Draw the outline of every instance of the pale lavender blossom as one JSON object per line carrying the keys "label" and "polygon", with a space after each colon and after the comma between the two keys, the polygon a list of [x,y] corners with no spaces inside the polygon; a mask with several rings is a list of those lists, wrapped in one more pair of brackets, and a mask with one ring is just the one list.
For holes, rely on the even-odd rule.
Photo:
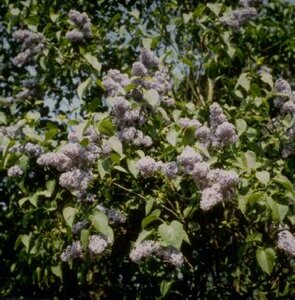
{"label": "pale lavender blossom", "polygon": [[163,95],[167,93],[172,90],[172,86],[171,79],[168,73],[168,68],[164,66],[161,66],[158,71],[155,72],[154,76],[148,79],[142,81],[143,87],[147,89],[155,89],[161,95]]}
{"label": "pale lavender blossom", "polygon": [[91,38],[92,36],[92,32],[91,27],[92,25],[90,19],[86,13],[85,12],[81,13],[77,11],[72,9],[69,13],[69,18],[75,25],[79,30],[75,29],[69,32],[67,32],[67,38],[73,42],[81,42],[85,41],[84,38]]}
{"label": "pale lavender blossom", "polygon": [[176,267],[180,267],[183,265],[184,261],[184,257],[181,251],[171,246],[164,248],[162,248],[159,252],[158,250],[158,255],[162,257],[166,262]]}
{"label": "pale lavender blossom", "polygon": [[208,181],[209,182],[214,185],[214,184],[218,184],[221,190],[225,191],[226,190],[230,188],[236,187],[239,183],[239,178],[236,172],[227,170],[219,169],[214,169],[209,172],[207,177]]}
{"label": "pale lavender blossom", "polygon": [[285,80],[282,78],[280,78],[275,81],[274,90],[276,91],[274,92],[286,94],[287,95],[291,94],[292,91],[291,88],[290,84]]}
{"label": "pale lavender blossom", "polygon": [[213,103],[210,107],[210,118],[209,116],[210,122],[210,127],[214,129],[218,127],[220,125],[225,122],[227,122],[227,118],[223,112],[223,111],[219,104],[217,103]]}
{"label": "pale lavender blossom", "polygon": [[108,244],[109,244],[107,239],[104,235],[100,234],[95,234],[97,235],[91,235],[89,239],[88,249],[89,249],[91,255],[93,256],[102,254],[108,246]]}
{"label": "pale lavender blossom", "polygon": [[154,67],[158,66],[160,62],[159,58],[155,56],[153,52],[147,49],[142,48],[141,50],[141,54],[140,59],[141,61],[147,68]]}
{"label": "pale lavender blossom", "polygon": [[295,238],[290,231],[286,230],[285,230],[278,232],[278,236],[277,245],[278,249],[282,250],[287,254],[292,257],[295,257]]}
{"label": "pale lavender blossom", "polygon": [[43,150],[42,149],[39,145],[33,144],[29,142],[25,144],[23,148],[23,152],[27,155],[31,157],[38,157],[42,154]]}
{"label": "pale lavender blossom", "polygon": [[66,34],[66,38],[73,43],[83,43],[85,41],[84,38],[84,34],[80,31],[76,29],[74,29],[72,30],[67,32]]}
{"label": "pale lavender blossom", "polygon": [[83,257],[83,251],[82,246],[80,241],[75,241],[64,250],[61,255],[61,260],[64,262],[66,262],[70,260],[78,258],[82,259]]}
{"label": "pale lavender blossom", "polygon": [[284,103],[281,108],[281,112],[284,113],[290,113],[291,115],[295,115],[295,103],[291,101],[288,101]]}
{"label": "pale lavender blossom", "polygon": [[150,257],[153,255],[157,254],[157,253],[160,249],[160,244],[157,242],[149,240],[145,241],[144,241],[136,245],[132,250],[130,254],[130,258],[133,262],[138,263],[143,259],[145,259]]}
{"label": "pale lavender blossom", "polygon": [[202,191],[201,201],[200,202],[200,206],[203,211],[207,211],[211,209],[218,204],[223,201],[223,197],[221,189],[221,187],[219,184],[215,184],[210,187],[206,188]]}
{"label": "pale lavender blossom", "polygon": [[16,165],[11,167],[10,167],[7,172],[8,177],[22,177],[24,173],[20,166]]}
{"label": "pale lavender blossom", "polygon": [[193,127],[197,128],[201,127],[201,123],[198,120],[194,119],[185,118],[181,118],[178,120],[178,124],[182,127],[185,128],[189,127]]}
{"label": "pale lavender blossom", "polygon": [[179,170],[177,162],[173,161],[172,162],[168,162],[163,164],[161,168],[164,175],[168,177],[170,179],[176,178],[179,172]]}
{"label": "pale lavender blossom", "polygon": [[108,217],[110,224],[122,224],[126,222],[126,216],[118,210],[111,208],[107,208],[100,204],[96,207],[101,211]]}
{"label": "pale lavender blossom", "polygon": [[149,176],[153,175],[156,170],[156,161],[152,158],[148,156],[145,156],[137,161],[136,165],[139,171],[142,176]]}
{"label": "pale lavender blossom", "polygon": [[224,25],[228,26],[234,30],[239,30],[241,26],[248,22],[249,21],[254,20],[257,16],[257,11],[254,7],[250,7],[246,6],[248,7],[240,8],[234,10],[227,16],[223,16],[219,18],[220,23]]}
{"label": "pale lavender blossom", "polygon": [[161,101],[162,103],[168,106],[173,106],[175,103],[175,101],[172,97],[164,96]]}
{"label": "pale lavender blossom", "polygon": [[44,47],[45,37],[40,33],[34,33],[28,30],[18,30],[13,33],[14,38],[17,42],[22,44],[21,49],[22,47],[22,50],[17,56],[12,59],[13,64],[20,67],[30,62],[33,56],[33,55],[37,54],[44,49],[45,45]]}
{"label": "pale lavender blossom", "polygon": [[211,143],[211,133],[210,129],[206,126],[200,126],[195,132],[195,136],[204,147],[208,147]]}
{"label": "pale lavender blossom", "polygon": [[59,184],[66,189],[75,191],[75,190],[83,193],[87,190],[88,186],[88,185],[93,178],[93,174],[89,171],[85,171],[80,169],[74,169],[72,170],[61,174],[59,180]]}
{"label": "pale lavender blossom", "polygon": [[238,137],[236,133],[234,125],[228,122],[223,122],[225,123],[220,124],[216,129],[214,137],[212,140],[212,147],[215,148],[222,148],[236,143],[238,139]]}
{"label": "pale lavender blossom", "polygon": [[73,167],[73,163],[71,159],[69,157],[62,153],[56,153],[50,152],[48,153],[42,154],[37,160],[37,162],[38,164],[43,166],[52,167],[56,169],[61,172],[66,171],[72,168]]}
{"label": "pale lavender blossom", "polygon": [[78,234],[88,225],[88,221],[84,219],[84,220],[78,222],[74,224],[73,223],[72,229],[72,233],[74,234]]}
{"label": "pale lavender blossom", "polygon": [[202,156],[191,147],[187,145],[179,156],[177,156],[177,161],[178,163],[186,168],[192,168],[195,163],[203,161],[203,160]]}
{"label": "pale lavender blossom", "polygon": [[134,64],[133,62],[132,69],[132,73],[135,77],[136,76],[142,77],[147,76],[148,72],[148,71],[144,64],[140,62],[135,62]]}
{"label": "pale lavender blossom", "polygon": [[210,170],[210,165],[206,162],[199,162],[195,163],[190,174],[196,183],[200,188],[205,188],[208,184],[208,182],[207,177]]}

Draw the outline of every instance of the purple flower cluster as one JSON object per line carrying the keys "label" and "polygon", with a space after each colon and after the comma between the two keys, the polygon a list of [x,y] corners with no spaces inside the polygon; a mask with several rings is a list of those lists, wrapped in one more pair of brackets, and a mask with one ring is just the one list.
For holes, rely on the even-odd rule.
{"label": "purple flower cluster", "polygon": [[124,74],[122,73],[118,70],[114,69],[110,69],[107,73],[108,74],[104,77],[102,82],[107,92],[108,96],[113,97],[117,95],[124,94],[125,94],[124,87],[125,87],[131,83],[131,81],[128,75],[129,74]]}
{"label": "purple flower cluster", "polygon": [[288,255],[292,257],[295,257],[295,238],[290,231],[286,230],[283,230],[278,233],[277,248],[283,251]]}
{"label": "purple flower cluster", "polygon": [[88,221],[84,219],[84,220],[78,222],[74,224],[73,223],[72,229],[72,233],[74,234],[78,234],[88,225]]}
{"label": "purple flower cluster", "polygon": [[71,30],[66,33],[66,38],[70,40],[71,42],[76,43],[82,43],[86,40],[92,37],[92,32],[91,27],[92,25],[90,19],[86,13],[85,12],[81,13],[77,11],[72,9],[69,13],[69,18],[73,23],[76,27],[76,29]]}
{"label": "purple flower cluster", "polygon": [[210,146],[214,149],[221,149],[226,147],[237,142],[238,138],[234,125],[228,122],[227,118],[223,112],[222,108],[217,103],[213,103],[210,107],[210,127],[204,126],[198,127],[195,133],[195,136],[204,147],[208,147]]}
{"label": "purple flower cluster", "polygon": [[229,27],[233,29],[234,30],[238,31],[241,27],[242,26],[249,21],[256,19],[257,15],[257,10],[253,7],[245,6],[247,7],[239,8],[237,9],[232,11],[230,15],[226,16],[222,16],[219,20],[221,24]]}
{"label": "purple flower cluster", "polygon": [[76,259],[77,258],[81,259],[84,257],[83,254],[83,249],[80,241],[76,241],[71,244],[72,245],[67,246],[65,250],[63,251],[61,255],[61,259],[63,262],[67,262],[70,260]]}
{"label": "purple flower cluster", "polygon": [[173,247],[165,247],[161,246],[159,242],[152,241],[150,240],[146,240],[136,245],[132,250],[130,254],[130,258],[133,262],[138,263],[144,259],[147,259],[153,256],[161,258],[166,262],[176,267],[180,267],[184,263],[184,259],[183,255],[180,251]]}
{"label": "purple flower cluster", "polygon": [[203,157],[190,146],[186,146],[183,150],[181,154],[177,156],[177,162],[168,162],[164,163],[160,161],[156,162],[152,157],[146,156],[138,160],[137,167],[141,175],[145,177],[152,176],[159,170],[170,179],[172,179],[183,173],[192,177],[198,187],[202,192],[200,206],[202,210],[207,211],[209,210],[219,203],[234,196],[235,189],[239,182],[239,178],[235,172],[221,169],[210,169],[210,166],[207,162],[203,161]]}
{"label": "purple flower cluster", "polygon": [[[278,78],[280,79],[277,79],[274,86],[274,91],[277,93],[284,94],[287,96],[280,96],[275,98],[274,101],[274,106],[278,108],[284,113],[289,112],[288,109],[289,111],[288,107],[284,107],[286,102],[290,97],[292,93],[291,87],[289,83],[285,80],[282,78]],[[291,107],[290,106],[290,104],[294,102],[292,101],[287,106]]]}
{"label": "purple flower cluster", "polygon": [[118,210],[114,209],[110,208],[112,209],[107,208],[100,204],[96,207],[101,211],[108,217],[109,221],[110,224],[114,224],[114,225],[118,224],[122,224],[126,222],[126,216]]}
{"label": "purple flower cluster", "polygon": [[[111,245],[111,242],[102,234],[94,234],[96,235],[91,235],[89,238],[88,249],[85,251],[89,253],[89,258],[95,259],[98,255],[102,255],[106,250],[109,245]],[[64,250],[61,255],[61,260],[64,262],[68,262],[69,260],[78,259],[83,259],[85,254],[82,245],[80,241],[75,241]]]}
{"label": "purple flower cluster", "polygon": [[87,146],[81,146],[79,142],[79,135],[75,132],[70,132],[68,136],[69,142],[61,147],[58,152],[50,152],[43,154],[37,159],[37,163],[40,165],[54,168],[61,172],[59,180],[60,185],[65,188],[72,191],[78,191],[81,198],[85,194],[89,184],[93,178],[93,174],[88,168],[95,163],[99,156],[107,154],[111,152],[110,146],[106,140],[102,139],[100,135],[91,126],[84,132],[83,138],[87,138],[89,142]]}
{"label": "purple flower cluster", "polygon": [[19,138],[23,135],[21,127],[16,125],[12,125],[8,126],[0,126],[0,136],[7,137],[11,139],[15,139]]}
{"label": "purple flower cluster", "polygon": [[11,167],[10,167],[7,172],[8,177],[22,177],[23,173],[24,173],[20,166],[16,165]]}
{"label": "purple flower cluster", "polygon": [[34,33],[28,30],[18,30],[13,33],[13,37],[17,42],[22,44],[21,48],[22,50],[17,56],[12,59],[13,64],[20,67],[24,65],[29,63],[32,59],[33,55],[37,54],[44,49],[45,45],[44,46],[45,39],[42,33]]}

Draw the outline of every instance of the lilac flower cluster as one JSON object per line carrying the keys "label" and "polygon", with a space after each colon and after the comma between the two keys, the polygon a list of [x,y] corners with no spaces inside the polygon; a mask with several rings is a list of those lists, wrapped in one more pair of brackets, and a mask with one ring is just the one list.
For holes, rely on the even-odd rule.
{"label": "lilac flower cluster", "polygon": [[[153,90],[159,97],[159,103],[169,106],[174,105],[174,100],[169,94],[172,88],[171,80],[168,74],[168,69],[164,66],[160,64],[160,60],[156,57],[152,51],[142,48],[140,56],[140,61],[133,63],[132,70],[133,77],[130,78],[127,74],[123,74],[118,70],[110,69],[103,79],[103,84],[109,97],[108,99],[114,116],[114,123],[118,128],[118,136],[121,141],[129,143],[138,146],[150,147],[152,144],[152,139],[141,131],[139,127],[146,123],[146,117],[149,112],[143,100],[143,94],[145,90]],[[131,90],[126,92],[125,90],[128,85]]]}
{"label": "lilac flower cluster", "polygon": [[[107,248],[112,243],[102,234],[94,234],[96,235],[91,235],[89,238],[88,248],[86,252],[88,252],[90,258],[94,259],[99,255],[103,254]],[[80,241],[75,241],[64,250],[61,255],[61,260],[64,262],[68,262],[69,260],[78,259],[83,259],[85,254],[82,245]]]}
{"label": "lilac flower cluster", "polygon": [[[289,114],[292,118],[292,122],[290,127],[286,131],[285,135],[289,138],[286,142],[282,151],[282,157],[285,158],[295,153],[295,149],[293,141],[295,137],[295,91],[292,91],[290,84],[282,78],[276,80],[274,87],[274,92],[282,95],[277,96],[274,100],[274,106],[277,107],[282,115]],[[274,126],[277,127],[281,124],[274,118],[270,127],[272,130]]]}
{"label": "lilac flower cluster", "polygon": [[107,73],[108,74],[104,77],[102,82],[107,92],[108,96],[113,97],[120,94],[124,94],[125,93],[124,88],[125,87],[131,83],[131,81],[128,75],[129,74],[124,74],[122,73],[118,70],[114,69],[110,69]]}
{"label": "lilac flower cluster", "polygon": [[88,248],[90,252],[91,257],[94,257],[103,253],[108,246],[109,244],[108,240],[104,235],[100,234],[94,234],[96,235],[91,235],[89,239],[89,243]]}
{"label": "lilac flower cluster", "polygon": [[239,182],[239,179],[237,175],[234,171],[229,171],[221,169],[210,169],[210,166],[207,162],[203,161],[203,157],[190,146],[186,146],[183,150],[181,154],[177,156],[177,162],[170,162],[164,163],[160,161],[156,162],[152,157],[146,156],[138,160],[137,167],[141,175],[145,177],[152,176],[159,170],[171,180],[183,172],[185,174],[191,176],[202,193],[200,205],[201,209],[205,211],[209,210],[222,201],[232,198],[234,195],[235,189]]}
{"label": "lilac flower cluster", "polygon": [[138,263],[144,259],[147,259],[153,256],[155,256],[161,258],[166,262],[176,267],[180,267],[184,262],[184,260],[183,256],[181,252],[175,248],[170,246],[169,247],[165,247],[161,246],[159,242],[151,241],[152,240],[148,240],[140,243],[135,246],[132,250],[130,254],[130,258],[133,262]]}
{"label": "lilac flower cluster", "polygon": [[91,27],[92,25],[90,19],[86,13],[85,12],[81,13],[77,11],[72,9],[69,13],[69,18],[73,23],[76,27],[76,29],[71,30],[66,33],[66,38],[70,40],[71,42],[76,43],[82,43],[86,40],[92,37],[92,32]]}
{"label": "lilac flower cluster", "polygon": [[228,122],[228,120],[219,104],[213,103],[210,107],[210,129],[207,125],[203,125],[196,119],[180,118],[178,122],[179,125],[184,128],[191,127],[195,128],[195,136],[203,147],[207,148],[210,147],[214,149],[221,149],[226,147],[237,142],[238,138],[234,125]]}
{"label": "lilac flower cluster", "polygon": [[229,27],[233,29],[234,30],[238,31],[241,27],[242,26],[249,21],[256,19],[257,15],[257,10],[253,7],[249,7],[248,5],[243,7],[232,11],[229,16],[222,16],[219,20],[221,24]]}
{"label": "lilac flower cluster", "polygon": [[0,126],[0,137],[7,137],[11,139],[15,139],[19,138],[23,135],[21,127],[16,125],[12,125],[8,126]]}
{"label": "lilac flower cluster", "polygon": [[108,217],[110,225],[111,224],[115,224],[113,225],[122,224],[126,222],[126,216],[118,210],[114,209],[110,208],[112,209],[107,208],[100,204],[96,207],[101,211]]}
{"label": "lilac flower cluster", "polygon": [[76,241],[71,244],[72,245],[67,246],[65,250],[63,251],[61,255],[61,259],[63,262],[67,262],[70,260],[76,259],[77,258],[81,259],[84,257],[83,254],[83,249],[80,241]]}
{"label": "lilac flower cluster", "polygon": [[22,176],[24,173],[20,166],[16,165],[11,167],[10,167],[7,172],[8,177],[22,177]]}
{"label": "lilac flower cluster", "polygon": [[226,147],[237,142],[238,138],[235,129],[234,125],[228,122],[227,118],[223,112],[223,111],[219,104],[213,103],[210,107],[210,128],[204,126],[198,127],[195,133],[196,138],[199,139],[200,143],[205,147],[209,147],[210,146],[215,149],[221,149]]}
{"label": "lilac flower cluster", "polygon": [[88,221],[84,219],[84,220],[78,222],[74,224],[73,223],[72,229],[72,233],[74,234],[78,234],[88,225]]}
{"label": "lilac flower cluster", "polygon": [[37,54],[44,49],[45,45],[44,46],[45,38],[42,33],[34,33],[28,30],[18,30],[13,33],[13,37],[17,42],[22,44],[21,48],[22,50],[17,56],[12,59],[13,64],[20,67],[28,63],[32,60],[33,55]]}
{"label": "lilac flower cluster", "polygon": [[288,109],[285,107],[284,106],[286,102],[290,97],[292,92],[290,84],[285,80],[282,78],[278,78],[280,79],[277,79],[274,86],[274,91],[277,93],[284,94],[287,96],[280,96],[275,98],[277,99],[274,99],[274,106],[278,108],[283,112],[285,111],[288,112]]}
{"label": "lilac flower cluster", "polygon": [[89,167],[95,163],[99,156],[111,151],[110,147],[91,126],[85,132],[83,137],[88,138],[89,144],[84,147],[80,145],[78,133],[70,132],[68,138],[70,142],[62,146],[58,152],[50,152],[43,154],[37,159],[37,163],[40,165],[54,168],[61,172],[59,180],[60,185],[65,188],[72,191],[77,191],[82,199],[85,194],[88,186],[93,179],[93,175]]}
{"label": "lilac flower cluster", "polygon": [[286,230],[283,230],[278,233],[277,248],[283,251],[287,254],[292,257],[295,257],[295,238],[290,231]]}

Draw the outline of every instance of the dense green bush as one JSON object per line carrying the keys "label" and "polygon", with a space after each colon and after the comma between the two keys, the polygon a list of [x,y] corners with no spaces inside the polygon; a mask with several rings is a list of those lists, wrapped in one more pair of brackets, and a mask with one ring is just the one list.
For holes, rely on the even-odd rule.
{"label": "dense green bush", "polygon": [[0,237],[1,249],[0,296],[5,297],[41,298],[108,299],[294,299],[295,214],[294,159],[294,135],[295,93],[291,91],[295,83],[295,5],[285,1],[129,1],[122,3],[115,1],[13,1],[8,0],[0,2],[0,106],[0,202]]}

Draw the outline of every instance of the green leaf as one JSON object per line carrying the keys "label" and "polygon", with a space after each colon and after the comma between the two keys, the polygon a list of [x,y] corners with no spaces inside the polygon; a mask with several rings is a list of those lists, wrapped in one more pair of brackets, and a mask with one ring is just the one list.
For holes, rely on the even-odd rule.
{"label": "green leaf", "polygon": [[242,73],[239,78],[236,84],[235,88],[239,87],[240,85],[243,88],[248,92],[250,88],[250,81],[248,77],[248,73]]}
{"label": "green leaf", "polygon": [[31,232],[29,235],[24,234],[22,235],[21,236],[21,241],[25,247],[26,248],[26,252],[30,251],[29,250],[30,241],[32,236]]}
{"label": "green leaf", "polygon": [[220,3],[207,3],[207,7],[217,16],[219,16],[222,6],[222,4]]}
{"label": "green leaf", "polygon": [[280,204],[271,198],[268,198],[268,202],[267,200],[268,205],[270,208],[272,213],[272,217],[274,221],[280,220],[278,221],[282,222],[283,221],[285,217],[288,212],[289,208],[287,205],[284,205]]}
{"label": "green leaf", "polygon": [[266,83],[272,88],[273,88],[273,79],[271,74],[267,72],[262,72],[260,75],[262,81]]}
{"label": "green leaf", "polygon": [[163,280],[160,285],[160,288],[161,296],[164,297],[167,295],[174,281],[172,279],[171,281]]}
{"label": "green leaf", "polygon": [[146,201],[145,210],[145,214],[146,216],[149,215],[156,200],[153,198],[151,198]]}
{"label": "green leaf", "polygon": [[236,127],[238,132],[238,136],[240,136],[244,133],[242,132],[245,132],[247,128],[247,124],[245,120],[241,119],[236,119],[235,124],[236,122]]}
{"label": "green leaf", "polygon": [[152,230],[142,230],[142,231],[139,235],[135,243],[135,245],[137,245],[143,241],[154,232],[154,229],[150,229]]}
{"label": "green leaf", "polygon": [[92,67],[99,72],[101,71],[101,65],[98,61],[96,57],[93,56],[89,53],[85,53],[83,56]]}
{"label": "green leaf", "polygon": [[161,213],[162,212],[158,209],[155,210],[148,216],[143,219],[141,225],[142,229],[143,229],[152,222],[156,220],[158,220],[159,217]]}
{"label": "green leaf", "polygon": [[139,170],[138,169],[136,166],[135,161],[131,159],[127,159],[127,163],[128,169],[132,175],[136,178],[138,177]]}
{"label": "green leaf", "polygon": [[178,249],[180,249],[184,236],[184,231],[183,226],[180,222],[176,221],[172,221],[170,225],[165,224],[161,224],[158,229],[160,237],[161,237],[163,241],[167,243],[169,245],[173,246]]}
{"label": "green leaf", "polygon": [[293,186],[289,179],[286,176],[280,174],[276,175],[273,179],[273,180],[281,185],[286,188],[289,192],[293,192]]}
{"label": "green leaf", "polygon": [[256,156],[255,152],[251,151],[247,151],[245,154],[246,164],[247,168],[250,169],[255,169],[256,167]]}
{"label": "green leaf", "polygon": [[0,111],[0,124],[7,124],[7,119],[5,113]]}
{"label": "green leaf", "polygon": [[196,129],[193,127],[187,127],[184,132],[183,140],[183,144],[186,145],[192,145],[194,143],[195,139],[195,133]]}
{"label": "green leaf", "polygon": [[173,146],[175,146],[177,144],[177,140],[178,136],[177,131],[174,129],[170,129],[167,134],[166,137],[167,141]]}
{"label": "green leaf", "polygon": [[63,216],[67,224],[71,229],[75,218],[76,213],[76,209],[72,207],[68,206],[63,209]]}
{"label": "green leaf", "polygon": [[89,76],[89,78],[79,84],[77,91],[78,95],[78,97],[82,100],[86,90],[90,84],[91,83],[91,79]]}
{"label": "green leaf", "polygon": [[53,274],[61,279],[62,279],[62,272],[60,264],[56,266],[51,266],[51,270]]}
{"label": "green leaf", "polygon": [[112,149],[116,152],[122,156],[123,154],[123,147],[121,142],[118,137],[114,136],[113,136],[109,138],[108,142],[109,142]]}
{"label": "green leaf", "polygon": [[145,49],[151,49],[152,39],[150,38],[142,38],[142,44]]}
{"label": "green leaf", "polygon": [[256,252],[256,258],[259,265],[263,271],[269,275],[272,273],[274,266],[276,258],[276,256],[275,252],[272,248],[268,248],[266,249],[257,249]]}
{"label": "green leaf", "polygon": [[151,90],[145,91],[144,90],[143,95],[144,101],[145,99],[147,103],[154,108],[155,107],[156,107],[159,102],[159,100],[160,98],[158,93],[157,90],[153,89],[149,89]]}
{"label": "green leaf", "polygon": [[90,217],[90,220],[93,226],[97,232],[104,234],[105,234],[107,237],[109,233],[108,224],[108,220],[107,216],[103,213],[99,211],[95,211]]}
{"label": "green leaf", "polygon": [[265,171],[257,171],[256,173],[256,177],[259,181],[265,185],[267,185],[270,179],[270,175],[269,172]]}
{"label": "green leaf", "polygon": [[53,180],[49,180],[46,182],[46,186],[48,193],[49,191],[50,197],[53,193],[56,185],[56,180],[54,179]]}
{"label": "green leaf", "polygon": [[102,120],[101,120],[98,126],[98,128],[99,132],[109,136],[112,136],[114,134],[115,130],[115,129],[111,120],[112,119],[106,118]]}
{"label": "green leaf", "polygon": [[83,229],[80,234],[80,239],[83,249],[86,251],[88,247],[89,242],[89,238],[90,234],[88,230],[87,229]]}

